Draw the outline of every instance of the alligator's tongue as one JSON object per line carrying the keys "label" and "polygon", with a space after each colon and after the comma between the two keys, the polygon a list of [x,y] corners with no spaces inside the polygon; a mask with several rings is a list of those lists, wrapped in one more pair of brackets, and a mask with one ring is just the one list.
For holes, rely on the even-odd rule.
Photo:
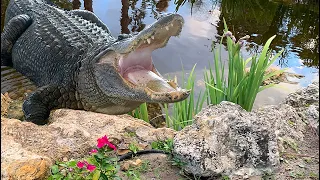
{"label": "alligator's tongue", "polygon": [[166,92],[175,91],[175,89],[170,86],[166,81],[157,75],[153,72],[145,69],[143,68],[133,68],[128,71],[126,71],[125,76],[126,79],[133,83],[137,85],[142,85],[147,87],[154,91],[159,92]]}

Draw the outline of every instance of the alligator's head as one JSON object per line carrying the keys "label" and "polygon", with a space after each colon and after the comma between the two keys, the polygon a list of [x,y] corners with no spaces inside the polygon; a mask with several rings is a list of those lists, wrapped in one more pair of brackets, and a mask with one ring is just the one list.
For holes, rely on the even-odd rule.
{"label": "alligator's head", "polygon": [[[136,35],[120,36],[116,42],[110,45],[96,57],[91,72],[93,72],[95,84],[98,85],[100,92],[107,96],[108,101],[112,101],[114,108],[104,108],[101,106],[98,111],[110,114],[118,114],[125,113],[135,108],[140,104],[144,102],[172,103],[186,99],[191,91],[179,88],[177,84],[172,81],[165,80],[154,66],[151,55],[154,50],[164,47],[172,36],[178,36],[181,32],[184,21],[180,15],[176,14],[171,14],[163,17],[140,32]],[[93,101],[102,101],[103,97],[90,102],[91,103],[96,103]],[[119,108],[124,106],[128,108]]]}

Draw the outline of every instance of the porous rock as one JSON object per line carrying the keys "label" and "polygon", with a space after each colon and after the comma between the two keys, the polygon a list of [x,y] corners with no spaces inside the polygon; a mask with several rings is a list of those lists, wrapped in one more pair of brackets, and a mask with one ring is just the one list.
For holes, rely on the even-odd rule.
{"label": "porous rock", "polygon": [[319,134],[319,81],[314,81],[313,83],[309,85],[305,88],[301,89],[294,93],[289,94],[284,101],[284,103],[288,104],[295,108],[296,110],[305,122],[309,123],[313,128],[317,128]]}
{"label": "porous rock", "polygon": [[234,174],[241,175],[247,175],[251,176],[261,174],[261,171],[271,171],[279,165],[279,154],[277,148],[277,141],[275,135],[269,127],[268,123],[260,120],[256,114],[247,112],[238,105],[230,102],[222,102],[216,106],[210,106],[200,112],[196,117],[193,125],[184,129],[177,134],[174,139],[174,153],[183,161],[188,163],[184,168],[187,172],[200,176],[215,176],[223,173],[230,175]]}
{"label": "porous rock", "polygon": [[[20,120],[4,118],[1,119],[1,169],[2,179],[45,179],[49,172],[49,167],[57,160],[67,160],[81,158],[85,157],[91,149],[96,147],[97,139],[103,135],[107,135],[112,143],[118,147],[128,148],[128,145],[133,142],[137,144],[151,144],[152,141],[160,140],[164,140],[168,138],[173,138],[175,131],[171,129],[163,128],[155,129],[149,124],[141,120],[135,119],[128,115],[115,116],[91,112],[76,110],[60,109],[52,112],[49,125],[39,126],[29,122],[21,122]],[[128,133],[134,134],[129,136]]]}
{"label": "porous rock", "polygon": [[230,102],[222,102],[218,105],[214,106],[210,106],[203,110],[196,116],[194,124],[184,129],[177,134],[174,139],[174,153],[183,161],[188,163],[184,168],[186,172],[194,174],[198,176],[215,176],[223,174],[231,176],[240,176],[244,178],[248,177],[257,176],[276,171],[279,165],[279,153],[278,142],[282,138],[303,140],[303,129],[299,127],[303,123],[293,107],[284,104],[262,108],[252,112],[245,111],[240,106]]}
{"label": "porous rock", "polygon": [[238,177],[245,178],[258,176],[277,171],[280,163],[279,158],[279,152],[284,151],[283,143],[288,142],[303,141],[305,128],[305,119],[307,119],[318,122],[319,112],[319,82],[315,82],[305,88],[289,95],[284,102],[277,105],[273,105],[260,108],[250,112],[243,110],[240,106],[230,102],[222,102],[217,105],[211,105],[201,111],[195,118],[194,124],[185,128],[177,133],[174,139],[174,154],[187,164],[183,167],[186,172],[199,176],[209,177],[216,176],[223,174],[232,177]]}

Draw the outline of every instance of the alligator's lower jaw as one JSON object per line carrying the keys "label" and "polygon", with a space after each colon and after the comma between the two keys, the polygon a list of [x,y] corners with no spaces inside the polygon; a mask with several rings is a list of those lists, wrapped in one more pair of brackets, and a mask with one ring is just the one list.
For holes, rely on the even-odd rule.
{"label": "alligator's lower jaw", "polygon": [[156,69],[152,66],[151,70],[138,65],[137,66],[131,67],[123,74],[123,80],[132,87],[135,88],[143,88],[146,94],[150,97],[152,103],[153,102],[157,102],[168,103],[175,102],[183,100],[188,97],[190,91],[179,88],[176,83],[172,81],[168,81],[164,79],[158,74]]}

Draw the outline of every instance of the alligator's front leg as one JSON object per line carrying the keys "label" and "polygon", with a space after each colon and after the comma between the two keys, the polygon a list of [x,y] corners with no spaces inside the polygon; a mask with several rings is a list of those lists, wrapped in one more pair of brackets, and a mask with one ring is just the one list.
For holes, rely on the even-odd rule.
{"label": "alligator's front leg", "polygon": [[106,31],[110,34],[111,34],[111,33],[108,27],[93,13],[89,11],[83,10],[74,10],[70,11],[71,13],[79,16],[86,20],[90,21],[97,24],[100,27]]}
{"label": "alligator's front leg", "polygon": [[39,125],[43,125],[47,123],[50,112],[50,110],[57,108],[83,109],[82,104],[78,95],[74,88],[58,86],[59,85],[48,85],[39,88],[28,97],[23,104],[22,108],[25,115],[26,121],[29,121]]}
{"label": "alligator's front leg", "polygon": [[4,28],[3,33],[1,33],[1,66],[12,66],[11,55],[12,48],[14,44],[17,40],[25,31],[31,24],[33,20],[27,15],[23,14],[14,17],[8,22]]}

